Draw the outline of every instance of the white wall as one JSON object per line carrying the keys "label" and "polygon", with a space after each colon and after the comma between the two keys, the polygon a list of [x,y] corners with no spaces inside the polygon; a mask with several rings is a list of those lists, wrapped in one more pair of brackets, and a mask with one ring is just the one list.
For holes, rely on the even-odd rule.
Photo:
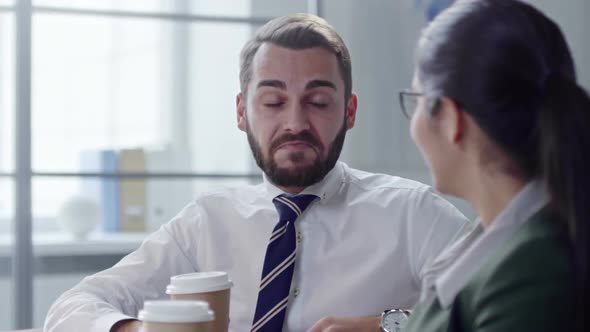
{"label": "white wall", "polygon": [[410,142],[408,134],[408,122],[399,111],[397,92],[410,86],[413,66],[414,43],[424,22],[421,14],[415,10],[412,1],[377,1],[333,0],[325,2],[324,12],[328,21],[333,24],[348,44],[352,59],[353,73],[353,88],[359,97],[359,106],[356,128],[349,132],[344,158],[350,163],[362,169],[368,169],[376,171],[396,171],[419,168],[423,164],[415,148]]}
{"label": "white wall", "polygon": [[590,20],[587,19],[590,14],[590,1],[586,0],[569,0],[565,1],[547,0],[529,0],[528,2],[532,4],[541,10],[547,15],[557,22],[564,33],[574,56],[578,74],[578,81],[587,91],[590,90]]}

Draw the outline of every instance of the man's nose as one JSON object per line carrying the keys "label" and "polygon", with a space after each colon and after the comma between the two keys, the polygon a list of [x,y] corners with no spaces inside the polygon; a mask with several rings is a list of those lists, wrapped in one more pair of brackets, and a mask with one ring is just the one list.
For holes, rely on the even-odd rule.
{"label": "man's nose", "polygon": [[294,103],[286,110],[284,119],[283,128],[284,130],[289,132],[298,133],[310,129],[309,116],[306,110],[298,103]]}

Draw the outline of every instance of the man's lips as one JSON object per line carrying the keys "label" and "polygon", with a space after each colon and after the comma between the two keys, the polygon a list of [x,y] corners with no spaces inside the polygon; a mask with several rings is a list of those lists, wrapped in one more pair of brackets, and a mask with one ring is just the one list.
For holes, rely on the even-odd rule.
{"label": "man's lips", "polygon": [[276,150],[284,149],[289,150],[302,150],[310,148],[314,148],[314,146],[307,142],[303,141],[290,141],[284,143],[279,146]]}

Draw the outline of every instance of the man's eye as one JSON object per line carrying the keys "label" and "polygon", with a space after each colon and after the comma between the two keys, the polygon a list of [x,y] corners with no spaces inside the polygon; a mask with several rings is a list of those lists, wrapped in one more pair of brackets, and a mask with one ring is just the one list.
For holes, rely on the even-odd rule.
{"label": "man's eye", "polygon": [[280,107],[284,105],[284,102],[277,102],[275,103],[265,103],[264,105],[267,107],[272,108],[276,108]]}
{"label": "man's eye", "polygon": [[312,102],[310,102],[311,105],[318,108],[326,108],[328,105],[328,103]]}

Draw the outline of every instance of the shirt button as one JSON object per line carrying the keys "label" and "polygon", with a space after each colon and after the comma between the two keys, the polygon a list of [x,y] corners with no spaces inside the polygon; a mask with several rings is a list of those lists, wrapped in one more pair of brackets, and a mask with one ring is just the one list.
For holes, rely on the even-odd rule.
{"label": "shirt button", "polygon": [[293,292],[293,296],[296,297],[299,295],[299,289],[297,288],[295,288]]}
{"label": "shirt button", "polygon": [[301,243],[302,241],[302,236],[301,232],[298,231],[296,237],[297,243]]}

